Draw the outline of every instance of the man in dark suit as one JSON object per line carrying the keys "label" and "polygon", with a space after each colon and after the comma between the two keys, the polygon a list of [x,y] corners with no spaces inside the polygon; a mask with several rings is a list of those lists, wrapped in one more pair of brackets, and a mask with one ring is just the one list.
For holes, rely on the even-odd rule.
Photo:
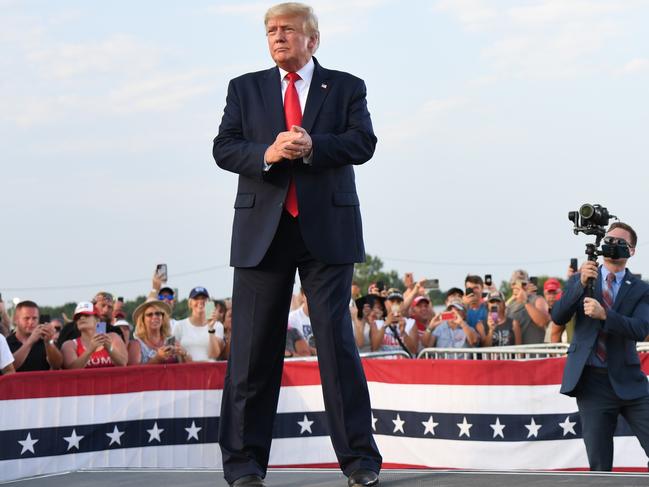
{"label": "man in dark suit", "polygon": [[[570,279],[562,296],[552,309],[553,322],[564,326],[576,313],[576,321],[573,339],[570,345],[560,393],[576,397],[581,420],[582,431],[591,470],[611,470],[613,461],[613,437],[619,413],[624,417],[639,440],[645,452],[649,457],[649,388],[646,375],[642,372],[636,346],[636,341],[642,341],[649,333],[649,286],[626,269],[627,258],[618,256],[634,254],[638,236],[629,225],[616,222],[611,225],[603,241],[611,249],[617,248],[618,258],[605,257],[603,266],[598,267],[596,262],[586,260],[578,273]],[[594,296],[588,298],[585,293],[589,278],[594,279]]]}
{"label": "man in dark suit", "polygon": [[231,249],[234,277],[231,352],[223,392],[219,437],[225,478],[234,487],[264,485],[281,378],[288,316],[296,269],[308,299],[317,351],[329,431],[337,458],[350,486],[376,486],[382,460],[372,436],[370,401],[366,381],[354,340],[349,305],[353,263],[365,260],[361,221],[353,165],[365,163],[373,156],[376,140],[366,102],[365,82],[347,73],[325,69],[312,56],[320,42],[317,21],[310,6],[292,3],[271,7],[265,17],[268,47],[277,67],[241,76],[230,82],[222,122],[214,142],[213,155],[220,168],[239,174]]}

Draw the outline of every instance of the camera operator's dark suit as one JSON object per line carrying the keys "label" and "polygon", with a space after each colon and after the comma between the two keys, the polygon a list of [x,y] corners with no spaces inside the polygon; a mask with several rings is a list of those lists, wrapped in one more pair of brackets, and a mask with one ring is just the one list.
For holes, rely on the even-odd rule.
{"label": "camera operator's dark suit", "polygon": [[[576,397],[581,417],[582,431],[591,470],[611,470],[613,457],[613,436],[619,414],[623,414],[649,457],[649,386],[646,375],[642,372],[636,346],[636,341],[642,341],[649,333],[649,285],[631,274],[627,269],[612,308],[607,311],[607,318],[604,322],[585,315],[583,305],[585,290],[580,281],[580,274],[576,274],[568,282],[561,298],[552,308],[552,320],[559,325],[565,325],[575,313],[576,320],[573,338],[569,349],[560,393]],[[587,365],[596,343],[600,329],[607,333],[606,343],[607,367],[601,368]],[[595,283],[594,297],[602,304],[602,272],[600,267],[599,276]]]}
{"label": "camera operator's dark suit", "polygon": [[[376,141],[366,103],[366,89],[363,81],[349,74],[322,68],[315,60],[315,66],[301,124],[313,139],[313,156],[309,166],[301,160],[280,162],[264,172],[264,152],[280,132],[286,130],[279,71],[277,67],[239,77],[230,82],[223,119],[213,149],[214,158],[221,168],[239,174],[231,248],[231,265],[235,267],[234,275],[232,340],[221,410],[219,440],[223,458],[225,479],[230,482],[247,475],[265,476],[279,391],[287,330],[287,321],[296,269],[307,297],[316,344],[326,412],[333,445],[342,470],[348,476],[360,468],[379,472],[382,460],[372,436],[370,405],[367,386],[353,335],[349,306],[353,263],[365,259],[360,213],[353,166],[368,161],[373,155]],[[295,179],[300,215],[294,219],[283,208],[291,176]]]}

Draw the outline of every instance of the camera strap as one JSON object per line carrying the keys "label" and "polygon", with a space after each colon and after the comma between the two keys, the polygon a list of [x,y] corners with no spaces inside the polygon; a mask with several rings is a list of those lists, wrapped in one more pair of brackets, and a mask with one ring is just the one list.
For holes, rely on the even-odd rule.
{"label": "camera strap", "polygon": [[389,325],[389,327],[392,331],[394,336],[403,350],[407,353],[409,358],[412,358],[412,355],[409,350],[405,345],[401,338],[397,328],[392,324]]}

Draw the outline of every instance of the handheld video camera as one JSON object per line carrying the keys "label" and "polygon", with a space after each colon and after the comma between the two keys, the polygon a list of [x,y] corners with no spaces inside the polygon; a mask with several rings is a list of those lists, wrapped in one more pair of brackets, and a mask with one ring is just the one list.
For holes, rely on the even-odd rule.
{"label": "handheld video camera", "polygon": [[[627,243],[621,239],[604,239],[604,243],[599,250],[600,244],[605,236],[610,219],[619,220],[616,216],[609,213],[608,209],[598,204],[583,204],[578,211],[569,211],[568,216],[569,220],[573,222],[573,230],[575,234],[583,233],[589,235],[595,235],[596,239],[595,243],[586,244],[586,248],[585,252],[589,261],[596,261],[598,256],[614,259],[626,258],[630,257],[630,250]],[[589,296],[593,296],[593,290],[594,283],[591,278],[588,283],[587,291]]]}

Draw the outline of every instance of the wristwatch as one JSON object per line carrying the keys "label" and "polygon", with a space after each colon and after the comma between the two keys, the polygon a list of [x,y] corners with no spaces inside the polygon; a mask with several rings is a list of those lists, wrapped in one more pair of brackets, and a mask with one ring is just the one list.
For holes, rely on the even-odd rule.
{"label": "wristwatch", "polygon": [[215,329],[213,328],[208,328],[208,333],[211,334],[215,334]]}

